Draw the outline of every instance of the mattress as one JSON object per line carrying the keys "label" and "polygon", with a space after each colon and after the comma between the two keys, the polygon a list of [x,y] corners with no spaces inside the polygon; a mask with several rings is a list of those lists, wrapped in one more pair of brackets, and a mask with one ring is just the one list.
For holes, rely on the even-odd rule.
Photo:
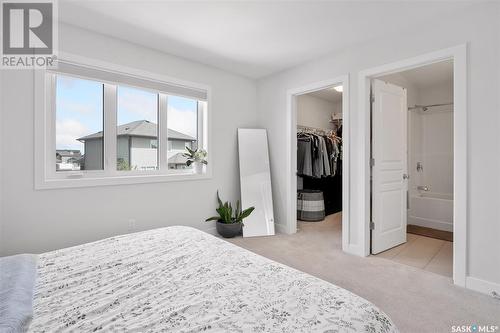
{"label": "mattress", "polygon": [[29,332],[118,332],[122,331],[143,332],[351,332],[397,332],[396,328],[387,315],[365,299],[332,284],[250,252],[206,233],[187,227],[175,226],[114,237],[74,247],[41,254],[39,258],[33,305],[34,313]]}

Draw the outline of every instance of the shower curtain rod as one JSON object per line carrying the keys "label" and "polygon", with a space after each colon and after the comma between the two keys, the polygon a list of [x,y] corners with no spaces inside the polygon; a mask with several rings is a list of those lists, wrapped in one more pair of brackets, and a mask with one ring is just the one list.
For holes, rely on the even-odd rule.
{"label": "shower curtain rod", "polygon": [[432,104],[428,105],[417,105],[410,107],[408,107],[408,110],[423,109],[421,110],[426,111],[428,108],[433,107],[442,106],[453,105],[452,101],[451,103]]}

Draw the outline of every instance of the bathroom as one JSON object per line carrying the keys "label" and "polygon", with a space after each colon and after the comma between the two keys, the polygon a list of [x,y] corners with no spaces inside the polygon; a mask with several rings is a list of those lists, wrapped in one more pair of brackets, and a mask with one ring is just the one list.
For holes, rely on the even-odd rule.
{"label": "bathroom", "polygon": [[383,81],[406,89],[408,110],[407,119],[407,169],[408,181],[407,204],[407,242],[379,254],[379,256],[450,277],[453,271],[453,168],[454,161],[453,150],[454,133],[453,116],[453,62],[448,60],[378,78]]}

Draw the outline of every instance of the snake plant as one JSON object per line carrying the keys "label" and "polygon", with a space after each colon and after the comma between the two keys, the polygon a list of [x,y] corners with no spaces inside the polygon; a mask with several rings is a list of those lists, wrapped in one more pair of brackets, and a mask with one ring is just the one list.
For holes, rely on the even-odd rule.
{"label": "snake plant", "polygon": [[256,207],[251,207],[244,210],[243,211],[239,200],[237,200],[235,209],[233,209],[231,203],[227,201],[224,204],[220,198],[218,191],[217,192],[218,207],[216,210],[219,215],[208,218],[206,221],[218,221],[225,224],[242,223],[242,220],[248,217],[253,211]]}

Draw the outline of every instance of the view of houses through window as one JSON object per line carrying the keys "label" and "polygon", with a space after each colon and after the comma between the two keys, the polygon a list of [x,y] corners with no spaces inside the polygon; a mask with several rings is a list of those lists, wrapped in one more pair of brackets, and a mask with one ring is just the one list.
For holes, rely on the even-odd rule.
{"label": "view of houses through window", "polygon": [[117,90],[117,170],[123,171],[130,170],[154,170],[158,169],[158,151],[157,147],[158,131],[158,94],[134,88],[119,86]]}
{"label": "view of houses through window", "polygon": [[[66,76],[58,75],[56,81],[56,170],[61,171],[84,170],[103,170],[103,140],[98,141],[86,142],[85,137],[92,133],[99,133],[102,138],[104,128],[103,95],[103,84],[98,82],[74,78]],[[92,150],[92,156],[86,156],[86,150]]]}
{"label": "view of houses through window", "polygon": [[[56,171],[102,170],[104,156],[103,83],[65,76],[57,75],[56,92]],[[117,158],[116,169],[120,171],[137,170],[157,170],[159,166],[158,140],[159,126],[159,94],[151,91],[119,85],[117,89],[116,132]],[[167,147],[168,169],[186,169],[186,159],[183,155],[187,148],[197,149],[198,135],[198,100],[168,95],[167,100],[168,147]]]}
{"label": "view of houses through window", "polygon": [[198,121],[197,117],[198,101],[191,99],[175,96],[168,96],[168,109],[167,114],[169,131],[168,129],[168,167],[171,169],[182,169],[191,168],[194,166],[186,167],[186,159],[183,155],[187,147],[191,149],[196,149],[198,140],[197,135],[198,130],[197,125]]}

